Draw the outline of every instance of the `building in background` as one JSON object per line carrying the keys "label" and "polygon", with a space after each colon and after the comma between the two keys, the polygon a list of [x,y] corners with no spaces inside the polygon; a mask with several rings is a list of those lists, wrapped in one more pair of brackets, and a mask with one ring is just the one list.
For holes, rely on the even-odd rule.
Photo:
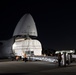
{"label": "building in background", "polygon": [[63,52],[70,53],[74,54],[75,52],[74,48],[73,50],[71,49],[72,50],[68,49],[70,50],[58,50],[54,53],[56,54],[60,53],[63,54]]}

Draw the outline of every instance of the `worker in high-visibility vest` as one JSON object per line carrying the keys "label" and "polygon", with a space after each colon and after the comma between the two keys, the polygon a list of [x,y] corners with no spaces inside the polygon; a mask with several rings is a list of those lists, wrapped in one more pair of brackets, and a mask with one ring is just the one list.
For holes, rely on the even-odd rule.
{"label": "worker in high-visibility vest", "polygon": [[17,62],[19,59],[19,57],[17,55],[16,58]]}

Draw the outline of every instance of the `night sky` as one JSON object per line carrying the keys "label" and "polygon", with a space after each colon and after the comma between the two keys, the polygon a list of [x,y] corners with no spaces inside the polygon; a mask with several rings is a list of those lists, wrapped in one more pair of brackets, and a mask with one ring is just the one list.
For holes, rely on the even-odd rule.
{"label": "night sky", "polygon": [[24,14],[29,13],[31,14],[36,24],[37,29],[38,33],[38,35],[37,39],[41,42],[43,47],[45,48],[60,49],[76,49],[76,3],[74,2],[51,2],[47,0],[46,1],[40,0],[41,1],[37,0],[39,1],[31,0],[6,0],[2,1],[0,0],[0,40],[6,40],[11,38],[13,34],[13,32],[15,28],[15,27],[20,19]]}

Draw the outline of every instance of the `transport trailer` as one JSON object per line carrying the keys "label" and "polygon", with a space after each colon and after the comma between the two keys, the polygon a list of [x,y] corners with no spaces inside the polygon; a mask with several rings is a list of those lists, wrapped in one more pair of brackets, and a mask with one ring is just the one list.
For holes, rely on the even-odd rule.
{"label": "transport trailer", "polygon": [[45,61],[53,63],[57,63],[58,61],[58,57],[54,56],[31,56],[27,59],[29,60],[36,61]]}

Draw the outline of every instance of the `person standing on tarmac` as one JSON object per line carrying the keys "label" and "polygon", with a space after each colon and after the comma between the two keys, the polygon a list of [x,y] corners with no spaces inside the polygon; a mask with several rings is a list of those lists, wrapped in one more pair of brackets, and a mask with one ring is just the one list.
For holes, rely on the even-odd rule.
{"label": "person standing on tarmac", "polygon": [[61,66],[61,59],[62,61],[61,53],[58,53],[58,66]]}
{"label": "person standing on tarmac", "polygon": [[70,63],[69,62],[69,54],[67,52],[66,57],[66,62],[69,66]]}
{"label": "person standing on tarmac", "polygon": [[25,53],[24,55],[24,61],[26,62],[27,61],[27,57]]}

